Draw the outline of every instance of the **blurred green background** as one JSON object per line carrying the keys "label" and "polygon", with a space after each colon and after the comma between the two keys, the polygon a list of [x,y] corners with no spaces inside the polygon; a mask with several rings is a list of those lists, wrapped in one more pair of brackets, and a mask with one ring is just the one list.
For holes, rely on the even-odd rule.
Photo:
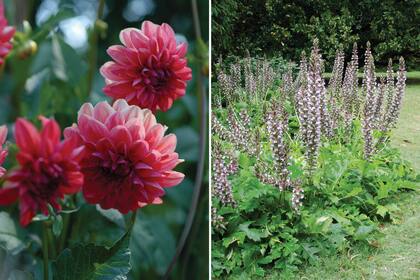
{"label": "blurred green background", "polygon": [[[100,0],[4,0],[9,25],[15,25],[19,33],[16,37],[14,52],[10,54],[0,80],[0,124],[7,124],[11,132],[16,117],[23,116],[34,122],[39,114],[57,119],[63,129],[76,121],[78,108],[86,101],[94,103],[107,99],[102,92],[104,80],[99,73],[99,67],[111,58],[106,53],[106,49],[113,44],[119,44],[119,31],[127,27],[140,27],[142,20],[150,20],[159,24],[165,22],[170,24],[176,32],[178,41],[189,41],[189,65],[193,70],[193,79],[189,84],[186,96],[176,102],[167,113],[158,113],[158,121],[169,127],[169,132],[174,132],[178,138],[177,150],[185,162],[176,169],[186,174],[186,178],[181,185],[168,190],[162,205],[150,206],[140,209],[131,243],[133,268],[129,279],[157,279],[164,274],[174,254],[190,208],[199,157],[199,88],[208,88],[208,56],[206,46],[198,41],[195,34],[191,0],[106,0],[102,20],[95,24]],[[208,279],[208,176],[206,167],[198,206],[191,232],[172,275],[174,279]],[[83,205],[80,210],[71,217],[72,225],[70,229],[71,243],[81,242],[94,242],[111,246],[123,233],[122,217],[105,217],[93,206]],[[36,241],[32,240],[28,233],[38,231],[37,225],[32,225],[27,229],[19,230],[19,237],[25,246],[18,250],[23,256],[14,264],[34,271],[38,276],[37,265],[28,264],[25,254],[33,253],[40,258]],[[207,0],[197,0],[203,42],[208,43],[209,4]],[[16,220],[18,216],[18,210],[16,206],[5,209]],[[14,165],[10,155],[6,167]],[[13,142],[12,133],[9,133],[9,140]],[[22,24],[25,19],[30,24]]]}

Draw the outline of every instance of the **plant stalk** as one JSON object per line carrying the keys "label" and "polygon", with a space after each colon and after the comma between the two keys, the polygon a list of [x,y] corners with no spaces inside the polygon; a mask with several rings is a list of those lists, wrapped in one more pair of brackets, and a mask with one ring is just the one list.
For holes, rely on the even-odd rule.
{"label": "plant stalk", "polygon": [[94,23],[94,24],[89,44],[90,46],[89,52],[88,55],[89,69],[87,75],[87,92],[86,96],[89,97],[92,89],[92,86],[96,68],[97,64],[98,40],[98,28],[97,23],[103,16],[104,9],[105,5],[105,0],[100,0],[99,3],[97,13],[97,17]]}
{"label": "plant stalk", "polygon": [[44,280],[49,280],[49,254],[48,249],[49,251],[48,244],[48,233],[49,227],[47,223],[49,221],[44,221],[43,224],[43,239],[42,243],[43,253],[43,264]]}
{"label": "plant stalk", "polygon": [[128,233],[129,232],[132,232],[133,229],[135,224],[137,214],[138,210],[137,208],[132,214],[130,221],[130,223],[127,228]]}
{"label": "plant stalk", "polygon": [[[180,255],[183,250],[191,230],[194,219],[196,213],[201,191],[203,178],[206,154],[207,128],[207,108],[206,95],[203,78],[200,73],[197,78],[197,89],[200,112],[200,130],[199,151],[200,151],[194,187],[194,191],[190,208],[185,225],[184,226],[175,254],[163,278],[164,280],[168,279]],[[197,42],[202,41],[201,34],[201,30],[197,2],[196,0],[191,0],[195,34]]]}

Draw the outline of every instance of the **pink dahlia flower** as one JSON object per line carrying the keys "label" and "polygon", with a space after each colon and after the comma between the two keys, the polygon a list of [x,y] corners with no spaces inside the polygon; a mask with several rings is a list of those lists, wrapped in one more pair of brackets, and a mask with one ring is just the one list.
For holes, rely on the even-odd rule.
{"label": "pink dahlia flower", "polygon": [[176,136],[172,134],[164,136],[166,128],[158,123],[150,110],[128,105],[124,99],[118,99],[112,107],[106,102],[99,103],[94,107],[89,103],[84,104],[79,111],[78,124],[66,129],[64,133],[66,138],[77,139],[87,150],[81,165],[85,180],[83,191],[84,196],[88,203],[98,204],[105,209],[114,208],[125,214],[132,210],[151,204],[158,204],[163,201],[159,198],[165,194],[164,188],[175,186],[183,180],[184,174],[171,170],[181,162],[175,150],[176,144]]}
{"label": "pink dahlia flower", "polygon": [[5,151],[2,147],[6,139],[7,135],[7,127],[5,126],[0,126],[0,178],[5,174],[6,170],[1,166],[4,162],[8,153],[6,149]]}
{"label": "pink dahlia flower", "polygon": [[19,151],[16,157],[20,166],[7,177],[7,187],[0,189],[0,205],[7,205],[13,203],[19,198],[20,202],[20,223],[24,226],[28,225],[39,209],[44,215],[48,215],[48,204],[50,204],[58,211],[62,210],[58,200],[64,198],[64,195],[73,194],[79,191],[83,184],[83,175],[80,171],[79,162],[83,155],[83,147],[79,147],[78,142],[72,139],[65,140],[60,142],[60,129],[57,123],[53,120],[42,117],[40,117],[43,127],[40,132],[29,122],[21,118],[17,120],[15,128],[15,137],[17,146]]}
{"label": "pink dahlia flower", "polygon": [[10,26],[8,26],[8,24],[7,20],[4,15],[4,7],[3,2],[4,1],[0,0],[0,66],[4,64],[4,59],[10,51],[12,49],[12,45],[10,42],[11,38],[13,37],[15,32],[15,28]]}
{"label": "pink dahlia flower", "polygon": [[191,69],[187,65],[187,61],[185,57],[187,50],[187,43],[177,44],[174,31],[168,24],[157,25],[149,21],[143,22],[141,30],[133,28],[128,28],[121,31],[120,35],[120,39],[124,46],[119,45],[111,46],[107,51],[114,61],[105,63],[101,68],[101,74],[105,77],[106,85],[104,89],[105,94],[115,99],[124,98],[130,105],[137,105],[142,108],[148,108],[154,112],[157,110],[167,111],[172,105],[173,101],[185,95],[187,81],[191,79],[192,75]]}

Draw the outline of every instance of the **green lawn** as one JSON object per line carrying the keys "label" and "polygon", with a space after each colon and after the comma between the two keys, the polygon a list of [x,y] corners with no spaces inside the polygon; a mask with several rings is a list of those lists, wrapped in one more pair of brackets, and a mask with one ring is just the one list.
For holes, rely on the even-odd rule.
{"label": "green lawn", "polygon": [[[401,223],[397,225],[385,225],[382,229],[383,236],[379,240],[379,249],[363,247],[353,248],[344,254],[339,252],[336,256],[320,258],[318,265],[308,267],[299,273],[296,279],[320,279],[324,280],[347,279],[382,279],[409,280],[420,279],[420,192],[401,194],[398,204],[401,210]],[[392,144],[400,149],[403,157],[412,163],[414,168],[420,172],[420,85],[408,85],[398,126],[393,133]],[[267,279],[282,279],[274,274]]]}

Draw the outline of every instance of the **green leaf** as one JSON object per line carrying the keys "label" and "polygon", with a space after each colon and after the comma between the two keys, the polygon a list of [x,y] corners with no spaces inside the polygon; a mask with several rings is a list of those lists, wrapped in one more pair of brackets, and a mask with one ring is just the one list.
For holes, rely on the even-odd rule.
{"label": "green leaf", "polygon": [[130,234],[127,233],[109,249],[105,247],[92,244],[86,245],[79,244],[70,249],[65,249],[59,256],[57,260],[53,265],[53,280],[125,280],[127,275],[131,268],[130,263],[130,252],[129,248]]}
{"label": "green leaf", "polygon": [[0,212],[0,245],[4,247],[8,251],[13,254],[17,254],[25,248],[25,244],[22,240],[20,226],[12,219],[8,213],[4,212]]}
{"label": "green leaf", "polygon": [[258,229],[255,229],[249,228],[250,224],[252,224],[252,222],[246,222],[240,225],[239,224],[239,229],[246,234],[247,237],[252,240],[257,242],[261,240],[261,238],[266,237],[267,237],[267,234]]}
{"label": "green leaf", "polygon": [[53,234],[57,237],[60,236],[63,226],[63,220],[61,215],[57,215],[52,217],[52,230]]}
{"label": "green leaf", "polygon": [[14,256],[9,254],[4,248],[0,247],[0,279],[15,280],[31,280],[35,279],[33,277],[30,273],[14,269],[12,268],[16,266],[17,259],[18,258]]}
{"label": "green leaf", "polygon": [[99,213],[109,220],[117,225],[122,228],[125,228],[126,226],[125,222],[124,217],[119,211],[114,209],[110,209],[106,210],[101,208],[100,205],[97,205],[96,208]]}
{"label": "green leaf", "polygon": [[354,236],[356,240],[361,240],[366,239],[366,238],[374,229],[374,227],[373,226],[369,226],[361,225],[357,230]]}
{"label": "green leaf", "polygon": [[377,214],[381,216],[383,219],[385,216],[388,212],[388,208],[384,206],[380,205],[378,205],[377,208]]}
{"label": "green leaf", "polygon": [[31,273],[19,270],[13,270],[10,275],[8,279],[9,280],[32,280],[34,279],[32,274]]}

